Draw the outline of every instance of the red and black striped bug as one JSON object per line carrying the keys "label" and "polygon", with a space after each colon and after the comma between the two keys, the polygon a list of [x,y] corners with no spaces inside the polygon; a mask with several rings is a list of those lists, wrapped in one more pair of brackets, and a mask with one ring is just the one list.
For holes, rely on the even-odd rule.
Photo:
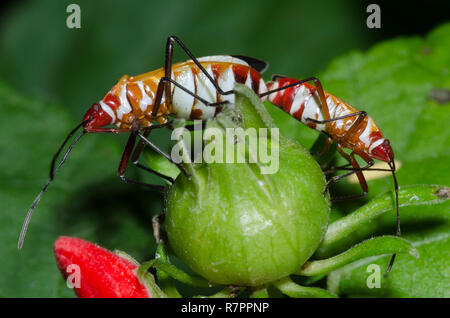
{"label": "red and black striped bug", "polygon": [[[234,83],[243,83],[255,91],[261,98],[265,98],[307,125],[328,135],[327,147],[332,141],[338,143],[338,152],[348,161],[350,165],[335,168],[351,171],[329,180],[324,190],[325,194],[331,183],[355,173],[363,190],[363,194],[350,197],[357,198],[365,195],[369,190],[362,171],[370,169],[376,159],[387,162],[390,166],[395,183],[397,218],[397,234],[400,235],[400,229],[398,205],[398,187],[395,175],[394,155],[388,140],[384,138],[372,119],[363,111],[358,111],[346,103],[330,94],[323,91],[320,81],[315,77],[299,81],[294,79],[276,76],[266,85],[261,76],[267,67],[267,63],[250,57],[225,55],[196,58],[177,37],[169,36],[166,47],[165,67],[154,71],[131,77],[124,75],[98,103],[94,103],[85,115],[81,123],[71,131],[52,159],[49,179],[29,209],[19,238],[18,247],[21,248],[32,213],[48,186],[78,140],[86,133],[130,133],[118,169],[118,175],[123,181],[142,185],[165,192],[164,186],[153,185],[126,178],[125,173],[129,161],[140,168],[172,181],[172,179],[140,164],[138,160],[144,146],[150,147],[178,166],[183,173],[188,176],[182,165],[175,162],[147,138],[152,129],[170,126],[169,117],[206,120],[214,117],[225,104],[234,104]],[[172,65],[173,50],[176,42],[192,60]],[[82,131],[72,142],[57,165],[56,161],[65,145],[81,127]],[[366,161],[367,165],[361,168],[355,158],[356,154]],[[342,149],[349,148],[353,152],[348,156]],[[395,254],[389,266],[390,271]],[[135,148],[137,137],[140,141]],[[314,82],[314,86],[306,82]],[[117,125],[112,129],[109,125]],[[334,198],[340,200],[345,198]]]}

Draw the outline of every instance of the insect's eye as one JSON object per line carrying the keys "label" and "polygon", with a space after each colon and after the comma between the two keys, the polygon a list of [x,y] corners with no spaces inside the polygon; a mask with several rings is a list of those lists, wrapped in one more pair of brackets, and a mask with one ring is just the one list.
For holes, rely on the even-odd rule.
{"label": "insect's eye", "polygon": [[96,103],[93,107],[94,111],[98,111],[99,109],[99,108],[97,104]]}
{"label": "insect's eye", "polygon": [[385,146],[391,145],[390,144],[389,140],[385,139],[383,143]]}

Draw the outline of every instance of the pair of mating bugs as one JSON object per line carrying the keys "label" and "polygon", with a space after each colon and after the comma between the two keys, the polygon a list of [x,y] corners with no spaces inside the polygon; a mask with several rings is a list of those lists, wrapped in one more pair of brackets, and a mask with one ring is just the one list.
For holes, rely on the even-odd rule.
{"label": "pair of mating bugs", "polygon": [[[359,111],[340,99],[324,91],[320,81],[315,77],[299,80],[277,75],[272,77],[272,81],[265,83],[260,75],[267,69],[268,63],[253,58],[227,55],[196,58],[178,37],[169,36],[166,47],[165,67],[160,69],[132,77],[123,76],[104,97],[99,103],[94,103],[85,115],[81,123],[70,132],[54,156],[51,165],[50,178],[36,198],[29,210],[20,235],[18,246],[22,246],[27,228],[33,211],[61,166],[66,160],[75,143],[86,133],[130,133],[118,169],[118,175],[123,181],[142,185],[159,190],[165,190],[162,186],[153,185],[126,178],[125,173],[129,160],[138,167],[172,181],[172,179],[138,163],[140,154],[145,146],[151,147],[176,165],[185,175],[189,176],[181,164],[173,162],[171,158],[150,141],[148,137],[152,129],[170,126],[169,116],[191,120],[198,119],[205,120],[213,118],[225,105],[234,103],[234,83],[240,83],[247,85],[262,99],[266,99],[308,126],[324,133],[328,136],[325,151],[332,142],[337,143],[337,152],[348,161],[347,165],[335,168],[334,170],[347,170],[348,172],[330,179],[324,188],[324,195],[332,183],[355,173],[364,193],[348,197],[332,198],[333,201],[362,197],[369,191],[363,172],[367,170],[392,171],[396,197],[397,235],[400,235],[399,207],[398,202],[398,186],[395,174],[394,156],[389,140],[385,139],[371,117],[363,111]],[[175,43],[179,45],[192,60],[171,65]],[[66,144],[81,127],[81,133],[75,137],[57,165],[59,155]],[[391,169],[373,169],[374,159],[386,162]],[[362,158],[367,164],[361,168],[356,159],[356,155]],[[394,254],[388,268],[389,273],[395,258]],[[344,148],[351,149],[351,154],[344,153]]]}

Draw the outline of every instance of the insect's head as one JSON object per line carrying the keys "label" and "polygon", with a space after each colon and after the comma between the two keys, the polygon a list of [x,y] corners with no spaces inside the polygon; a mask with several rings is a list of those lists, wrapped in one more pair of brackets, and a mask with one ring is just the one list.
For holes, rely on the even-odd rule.
{"label": "insect's head", "polygon": [[106,112],[103,109],[99,103],[94,103],[89,109],[86,113],[83,119],[83,127],[85,130],[91,128],[98,128],[102,127],[111,123],[112,119],[110,115]]}
{"label": "insect's head", "polygon": [[372,158],[380,160],[386,162],[392,162],[394,158],[394,154],[392,149],[390,145],[390,141],[387,139],[383,139],[383,141],[378,145],[377,145],[370,150],[370,155]]}

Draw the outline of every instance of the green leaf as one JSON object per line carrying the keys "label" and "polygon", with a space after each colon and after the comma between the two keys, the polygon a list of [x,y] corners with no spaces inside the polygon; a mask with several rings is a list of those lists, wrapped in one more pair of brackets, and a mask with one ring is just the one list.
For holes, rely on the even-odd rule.
{"label": "green leaf", "polygon": [[[449,253],[450,249],[450,236],[448,232],[432,238],[413,244],[421,256],[417,259],[404,255],[398,254],[392,270],[387,276],[383,276],[383,271],[388,265],[391,256],[379,256],[367,258],[348,265],[331,273],[328,277],[328,289],[332,292],[341,295],[345,295],[349,297],[420,297],[431,298],[438,297],[446,298],[450,297],[450,257]],[[380,280],[380,288],[369,288],[367,282],[373,273],[369,266],[373,264],[379,266]]]}

